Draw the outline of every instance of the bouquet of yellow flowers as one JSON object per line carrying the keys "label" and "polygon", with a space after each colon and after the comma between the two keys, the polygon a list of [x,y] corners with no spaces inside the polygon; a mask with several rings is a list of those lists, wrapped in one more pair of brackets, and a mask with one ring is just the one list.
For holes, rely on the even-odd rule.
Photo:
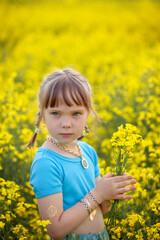
{"label": "bouquet of yellow flowers", "polygon": [[124,129],[122,124],[119,128],[118,126],[118,131],[114,133],[112,138],[111,140],[111,144],[113,148],[113,158],[116,164],[115,167],[114,172],[115,170],[116,175],[122,175],[128,168],[129,162],[132,158],[134,149],[136,145],[142,143],[142,137],[135,132],[137,132],[137,128],[134,126],[130,124],[126,124],[126,126]]}
{"label": "bouquet of yellow flowers", "polygon": [[[111,144],[113,148],[113,158],[114,166],[112,166],[112,171],[118,176],[122,175],[128,170],[130,161],[132,159],[134,150],[135,150],[135,146],[143,142],[142,137],[138,134],[137,133],[137,128],[134,126],[130,124],[126,124],[125,128],[124,129],[122,124],[119,128],[118,126],[118,131],[114,133],[111,140]],[[113,203],[112,207],[108,220],[108,224],[114,226],[116,225],[116,218],[117,206],[119,202],[119,200],[114,200]]]}

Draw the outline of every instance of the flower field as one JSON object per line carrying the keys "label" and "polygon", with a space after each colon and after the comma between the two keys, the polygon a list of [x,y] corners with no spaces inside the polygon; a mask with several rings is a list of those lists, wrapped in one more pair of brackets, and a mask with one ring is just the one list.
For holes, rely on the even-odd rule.
{"label": "flower field", "polygon": [[116,214],[116,224],[110,226],[107,220],[110,214],[104,215],[110,239],[136,239],[140,240],[147,239],[160,239],[160,170],[160,40],[160,16],[159,12],[160,6],[160,1],[144,0],[115,0],[111,1],[107,0],[43,0],[37,1],[25,0],[1,0],[0,5],[0,114],[0,239],[5,240],[43,240],[49,238],[44,228],[46,223],[41,221],[37,209],[36,200],[29,184],[29,176],[31,164],[36,150],[42,143],[47,133],[45,127],[42,122],[35,150],[25,149],[27,144],[33,134],[35,127],[35,116],[38,110],[38,90],[42,77],[56,68],[71,67],[75,68],[87,77],[92,86],[94,107],[101,119],[97,124],[91,116],[88,123],[90,131],[85,140],[97,150],[102,175],[113,171],[114,162],[111,138],[121,125],[130,124],[136,127],[138,135],[142,136],[143,145],[137,146],[130,161],[128,173],[133,175],[137,182],[137,190],[132,193],[133,199],[119,202]]}

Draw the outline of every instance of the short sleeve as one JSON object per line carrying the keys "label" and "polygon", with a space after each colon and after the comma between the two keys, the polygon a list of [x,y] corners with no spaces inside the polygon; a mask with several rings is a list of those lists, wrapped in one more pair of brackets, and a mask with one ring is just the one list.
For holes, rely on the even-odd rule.
{"label": "short sleeve", "polygon": [[31,168],[30,183],[30,184],[33,188],[33,190],[35,193],[36,198],[39,198],[50,195],[55,193],[62,192],[62,172],[58,164],[54,161],[48,158],[41,158],[34,161]]}

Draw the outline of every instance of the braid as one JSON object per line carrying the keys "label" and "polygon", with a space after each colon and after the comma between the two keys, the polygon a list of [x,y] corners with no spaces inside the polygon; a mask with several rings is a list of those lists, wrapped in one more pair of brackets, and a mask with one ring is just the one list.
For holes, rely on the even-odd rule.
{"label": "braid", "polygon": [[82,132],[86,132],[82,134],[78,139],[79,140],[83,139],[85,137],[85,133],[89,133],[90,132],[87,125],[85,125],[85,130]]}
{"label": "braid", "polygon": [[90,132],[88,127],[89,126],[85,125],[85,132],[88,133]]}
{"label": "braid", "polygon": [[36,124],[37,128],[39,128],[42,117],[42,114],[40,110],[36,116],[37,117],[38,117]]}
{"label": "braid", "polygon": [[[38,131],[36,131],[30,140],[27,146],[26,147],[30,148],[34,148],[34,144],[37,137]],[[37,129],[35,130],[39,129],[40,124],[42,117],[42,113],[39,111],[37,115],[35,116],[38,117],[36,124]]]}

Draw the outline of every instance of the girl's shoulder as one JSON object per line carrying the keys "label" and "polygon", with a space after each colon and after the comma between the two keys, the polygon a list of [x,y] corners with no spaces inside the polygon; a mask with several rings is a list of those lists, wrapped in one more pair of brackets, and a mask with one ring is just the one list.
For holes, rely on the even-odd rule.
{"label": "girl's shoulder", "polygon": [[79,140],[78,139],[78,143],[80,147],[85,148],[92,150],[94,150],[95,152],[95,150],[91,145],[86,142]]}
{"label": "girl's shoulder", "polygon": [[52,156],[54,153],[55,152],[47,148],[43,147],[39,147],[34,157],[34,159],[43,158],[45,157],[52,158]]}
{"label": "girl's shoulder", "polygon": [[47,164],[54,164],[59,165],[59,161],[58,154],[55,152],[49,149],[41,147],[39,147],[34,157],[32,164],[32,166],[36,164],[37,163],[43,163],[44,165]]}

